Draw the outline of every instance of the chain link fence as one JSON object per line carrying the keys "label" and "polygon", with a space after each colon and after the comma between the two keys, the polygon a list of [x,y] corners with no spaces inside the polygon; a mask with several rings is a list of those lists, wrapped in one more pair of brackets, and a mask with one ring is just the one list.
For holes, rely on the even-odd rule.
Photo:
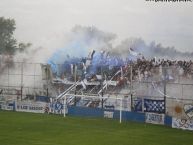
{"label": "chain link fence", "polygon": [[5,96],[6,99],[18,99],[22,100],[27,98],[25,97],[28,97],[28,99],[33,98],[33,96],[38,95],[46,95],[46,86],[45,88],[46,81],[42,79],[42,75],[41,64],[35,63],[15,62],[13,63],[0,61],[0,84],[1,96]]}
{"label": "chain link fence", "polygon": [[[74,65],[68,65],[62,64],[53,66],[43,65],[39,63],[11,62],[0,61],[0,97],[4,96],[8,99],[16,99],[20,100],[29,99],[34,99],[34,96],[38,95],[55,97],[65,90],[72,84],[77,81],[81,81],[84,77],[91,85],[85,90],[79,87],[75,87],[74,93],[84,93],[84,95],[91,93],[93,94],[99,92],[101,88],[98,75],[101,75],[103,79],[102,81],[113,81],[104,88],[103,92],[105,97],[112,96],[125,97],[129,97],[129,99],[132,94],[132,100],[125,104],[126,108],[130,108],[134,107],[136,98],[141,98],[144,102],[144,99],[161,100],[165,100],[165,113],[171,116],[176,117],[188,117],[186,110],[187,105],[193,104],[193,75],[191,71],[187,71],[181,67],[175,65],[168,67],[157,66],[149,69],[134,65],[129,65],[122,67],[111,67],[107,66],[99,67],[93,71],[97,74],[93,74],[91,73],[86,75],[86,71],[87,72],[92,70],[92,66],[86,69],[82,64]],[[83,104],[88,101],[89,103],[85,106],[101,106],[96,104],[99,102],[95,100],[93,102],[86,99],[82,100]],[[103,105],[112,106],[113,101],[106,99]],[[144,111],[144,107],[142,104],[142,112]],[[80,100],[79,105],[82,105]],[[93,85],[95,87],[90,87]]]}

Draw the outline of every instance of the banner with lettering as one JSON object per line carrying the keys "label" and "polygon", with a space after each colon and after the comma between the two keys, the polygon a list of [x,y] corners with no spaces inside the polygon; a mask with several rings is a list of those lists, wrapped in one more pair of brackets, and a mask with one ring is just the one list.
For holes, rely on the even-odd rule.
{"label": "banner with lettering", "polygon": [[164,125],[165,115],[164,114],[150,113],[145,113],[145,121],[146,123],[159,124]]}
{"label": "banner with lettering", "polygon": [[49,105],[47,103],[41,102],[17,102],[16,107],[17,105],[16,111],[22,112],[26,112],[39,113],[44,113],[48,112],[49,108]]}

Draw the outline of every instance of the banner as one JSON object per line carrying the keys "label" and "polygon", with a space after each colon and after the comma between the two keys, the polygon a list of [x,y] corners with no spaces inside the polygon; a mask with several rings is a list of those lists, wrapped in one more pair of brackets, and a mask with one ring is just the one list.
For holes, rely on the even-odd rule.
{"label": "banner", "polygon": [[177,128],[187,130],[189,130],[193,131],[193,121],[186,119],[182,119],[172,118],[172,128]]}
{"label": "banner", "polygon": [[159,124],[164,125],[164,123],[165,115],[163,114],[149,113],[145,113],[145,121],[146,123]]}
{"label": "banner", "polygon": [[148,112],[159,113],[165,113],[165,109],[164,100],[158,100],[148,99],[144,99],[144,112]]}
{"label": "banner", "polygon": [[8,111],[13,110],[15,109],[15,102],[13,101],[0,101],[0,109],[5,110],[10,110]]}
{"label": "banner", "polygon": [[17,108],[16,111],[23,112],[28,112],[39,113],[43,113],[48,112],[49,108],[48,109],[48,105],[47,103],[39,102],[17,102],[17,106],[16,104]]}
{"label": "banner", "polygon": [[104,118],[113,118],[113,116],[114,112],[106,111],[104,111]]}
{"label": "banner", "polygon": [[171,116],[175,118],[187,118],[191,120],[193,119],[193,105],[191,101],[189,100],[177,101],[179,100],[168,99],[167,102],[167,115]]}
{"label": "banner", "polygon": [[64,105],[60,102],[54,102],[50,103],[50,104],[49,108],[50,106],[50,112],[56,114],[63,114],[64,109]]}
{"label": "banner", "polygon": [[6,104],[7,105],[0,105],[0,109],[5,110],[10,110],[8,111],[13,110],[14,110],[14,107]]}

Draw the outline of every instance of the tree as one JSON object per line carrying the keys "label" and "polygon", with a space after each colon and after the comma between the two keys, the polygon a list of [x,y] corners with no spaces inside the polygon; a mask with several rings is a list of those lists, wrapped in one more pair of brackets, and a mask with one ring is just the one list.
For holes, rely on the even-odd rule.
{"label": "tree", "polygon": [[25,50],[25,49],[31,45],[30,43],[26,44],[25,43],[21,43],[18,45],[17,46],[17,41],[14,37],[13,35],[16,28],[15,20],[13,19],[7,19],[3,17],[0,17],[0,54],[10,55],[14,55],[16,51],[20,51],[20,52]]}

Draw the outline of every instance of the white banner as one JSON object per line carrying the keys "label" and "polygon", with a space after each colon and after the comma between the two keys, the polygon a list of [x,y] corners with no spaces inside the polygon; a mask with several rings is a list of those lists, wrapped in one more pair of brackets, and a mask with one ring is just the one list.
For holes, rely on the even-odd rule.
{"label": "white banner", "polygon": [[0,109],[5,110],[10,110],[8,111],[13,110],[13,106],[3,105],[1,105]]}
{"label": "white banner", "polygon": [[104,117],[107,118],[113,118],[113,116],[114,112],[106,111],[104,111]]}
{"label": "white banner", "polygon": [[14,108],[15,104],[14,101],[0,101],[0,109],[5,110],[14,110],[15,106]]}
{"label": "white banner", "polygon": [[172,128],[177,128],[187,130],[192,130],[193,132],[193,121],[192,121],[188,119],[182,119],[172,118]]}
{"label": "white banner", "polygon": [[49,111],[49,107],[47,103],[41,102],[17,102],[17,107],[16,111],[23,112],[27,112],[40,113],[44,113]]}
{"label": "white banner", "polygon": [[164,125],[165,115],[164,114],[150,113],[145,113],[145,121],[146,123],[159,124]]}

